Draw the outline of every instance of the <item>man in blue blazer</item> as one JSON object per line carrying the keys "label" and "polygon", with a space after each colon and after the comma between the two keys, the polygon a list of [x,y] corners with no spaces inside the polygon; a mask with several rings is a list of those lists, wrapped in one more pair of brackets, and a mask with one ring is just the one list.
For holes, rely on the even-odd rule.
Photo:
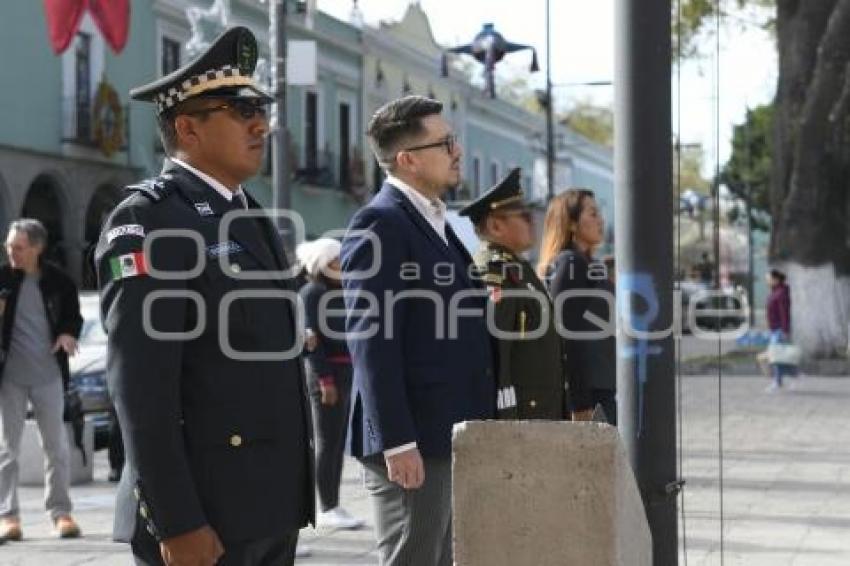
{"label": "man in blue blazer", "polygon": [[454,423],[495,417],[493,354],[484,316],[486,292],[475,276],[471,258],[446,221],[441,195],[459,183],[461,149],[448,123],[441,117],[442,103],[420,96],[407,96],[384,105],[373,117],[367,129],[375,155],[388,177],[377,196],[354,216],[342,246],[342,269],[348,314],[346,327],[354,371],[350,441],[352,453],[364,464],[366,485],[375,505],[379,556],[381,565],[438,566],[451,565],[451,434]]}

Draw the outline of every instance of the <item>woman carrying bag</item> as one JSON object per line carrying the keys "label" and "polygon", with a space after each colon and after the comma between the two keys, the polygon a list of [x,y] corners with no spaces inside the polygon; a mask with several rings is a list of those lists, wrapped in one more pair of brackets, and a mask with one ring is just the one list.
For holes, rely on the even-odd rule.
{"label": "woman carrying bag", "polygon": [[766,390],[772,392],[779,390],[783,385],[784,376],[796,377],[800,358],[800,351],[798,347],[792,344],[790,340],[791,332],[791,305],[790,290],[786,282],[786,276],[780,271],[773,268],[768,275],[768,284],[770,288],[766,310],[768,324],[771,334],[770,343],[766,352],[773,380]]}

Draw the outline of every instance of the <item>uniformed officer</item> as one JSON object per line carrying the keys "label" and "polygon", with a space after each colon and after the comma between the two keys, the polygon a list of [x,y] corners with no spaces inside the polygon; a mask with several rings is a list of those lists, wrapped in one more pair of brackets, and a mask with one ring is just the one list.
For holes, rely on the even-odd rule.
{"label": "uniformed officer", "polygon": [[129,194],[104,224],[96,252],[103,316],[108,333],[108,381],[123,432],[127,460],[119,487],[115,515],[115,539],[130,542],[137,564],[248,565],[293,563],[298,530],[314,519],[314,495],[309,415],[294,314],[295,293],[279,233],[241,183],[256,174],[262,162],[268,125],[266,110],[271,98],[251,80],[257,58],[257,43],[249,30],[238,26],[225,32],[197,59],[164,78],[130,91],[133,99],[154,102],[167,161],[160,177],[128,187]]}
{"label": "uniformed officer", "polygon": [[534,270],[521,254],[532,247],[534,235],[531,211],[523,200],[523,192],[520,186],[520,168],[514,168],[500,182],[458,213],[469,217],[483,243],[475,258],[479,274],[487,284],[494,307],[496,329],[507,334],[498,338],[498,373],[497,414],[500,419],[566,419],[566,382],[561,341],[554,324],[552,303]]}

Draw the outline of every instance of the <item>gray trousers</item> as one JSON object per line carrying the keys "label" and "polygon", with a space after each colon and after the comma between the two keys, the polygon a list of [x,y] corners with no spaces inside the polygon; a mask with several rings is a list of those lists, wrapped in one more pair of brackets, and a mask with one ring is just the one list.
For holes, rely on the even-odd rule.
{"label": "gray trousers", "polygon": [[362,459],[365,486],[370,494],[374,507],[379,565],[384,566],[452,566],[451,492],[451,458],[424,459],[425,481],[419,489],[406,490],[388,479],[385,460],[381,456]]}
{"label": "gray trousers", "polygon": [[70,460],[68,442],[63,420],[64,398],[61,380],[55,380],[43,385],[33,386],[18,385],[5,378],[0,384],[0,517],[19,517],[18,491],[19,475],[18,460],[28,401],[32,404],[45,456],[45,507],[52,520],[71,512],[72,506],[69,494],[70,480]]}

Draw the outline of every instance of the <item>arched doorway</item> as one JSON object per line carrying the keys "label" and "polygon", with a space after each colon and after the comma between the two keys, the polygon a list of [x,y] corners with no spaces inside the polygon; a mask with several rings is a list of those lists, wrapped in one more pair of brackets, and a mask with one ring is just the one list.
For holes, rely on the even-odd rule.
{"label": "arched doorway", "polygon": [[93,256],[103,223],[109,214],[121,200],[121,191],[113,185],[102,185],[93,193],[86,210],[84,240],[84,247],[82,261],[82,289],[95,289],[97,285],[96,273]]}
{"label": "arched doorway", "polygon": [[43,256],[44,258],[57,264],[63,268],[67,268],[67,251],[65,247],[63,212],[63,200],[60,193],[61,188],[56,180],[48,174],[40,174],[32,183],[26,195],[21,212],[21,217],[37,219],[43,223],[48,232],[48,244]]}

